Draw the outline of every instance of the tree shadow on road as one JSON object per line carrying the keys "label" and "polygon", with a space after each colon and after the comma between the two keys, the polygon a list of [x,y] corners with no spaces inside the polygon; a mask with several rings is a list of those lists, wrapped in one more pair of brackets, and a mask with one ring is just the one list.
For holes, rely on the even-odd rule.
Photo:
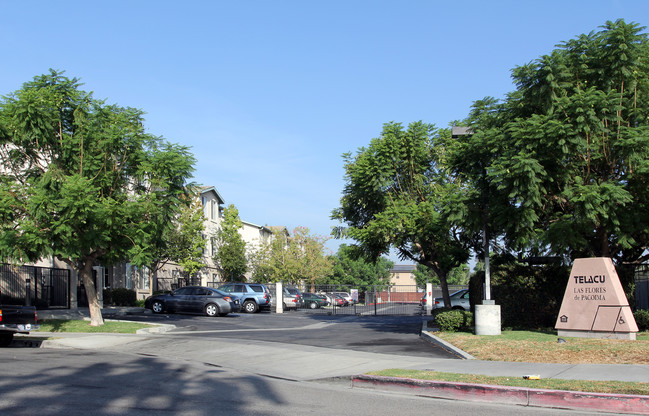
{"label": "tree shadow on road", "polygon": [[54,350],[30,348],[11,348],[12,353],[0,355],[0,367],[3,373],[0,383],[0,414],[15,415],[62,415],[69,416],[90,414],[99,416],[130,415],[191,415],[240,414],[255,413],[266,403],[276,406],[286,402],[263,377],[230,372],[205,364],[182,360],[170,361],[148,356],[73,350]]}

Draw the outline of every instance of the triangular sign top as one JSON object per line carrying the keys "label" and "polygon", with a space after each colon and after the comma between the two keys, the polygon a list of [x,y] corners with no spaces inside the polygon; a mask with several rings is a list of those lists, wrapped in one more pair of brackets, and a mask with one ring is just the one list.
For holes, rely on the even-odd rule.
{"label": "triangular sign top", "polygon": [[619,332],[623,333],[638,332],[638,327],[614,266],[610,258],[588,258],[586,259],[576,259],[572,268],[555,328],[559,330],[589,331],[596,332]]}

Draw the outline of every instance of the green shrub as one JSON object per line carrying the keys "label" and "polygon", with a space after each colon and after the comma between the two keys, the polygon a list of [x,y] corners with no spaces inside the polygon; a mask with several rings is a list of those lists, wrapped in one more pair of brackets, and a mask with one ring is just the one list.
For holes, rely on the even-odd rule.
{"label": "green shrub", "polygon": [[117,306],[137,306],[136,293],[134,290],[123,288],[116,288],[114,289],[104,289],[103,293],[104,297],[104,304],[112,305]]}
{"label": "green shrub", "polygon": [[473,324],[473,315],[471,312],[460,310],[455,310],[443,309],[435,314],[435,321],[439,329],[442,331],[454,332],[458,330],[470,328]]}
{"label": "green shrub", "polygon": [[501,305],[501,315],[502,325],[507,327],[531,329],[553,327],[556,321],[570,273],[570,268],[556,264],[531,266],[513,261],[505,263],[494,262],[491,278],[491,294],[497,305]]}
{"label": "green shrub", "polygon": [[649,330],[649,310],[638,310],[634,312],[634,317],[636,321],[638,327],[640,331],[645,331]]}

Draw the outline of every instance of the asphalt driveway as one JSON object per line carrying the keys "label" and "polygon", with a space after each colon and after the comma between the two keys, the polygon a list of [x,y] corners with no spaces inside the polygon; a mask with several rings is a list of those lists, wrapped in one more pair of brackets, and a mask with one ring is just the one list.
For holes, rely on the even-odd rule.
{"label": "asphalt driveway", "polygon": [[211,318],[195,315],[173,314],[133,316],[127,319],[157,323],[175,324],[176,328],[168,335],[194,336],[204,338],[222,338],[257,341],[287,343],[300,345],[358,351],[432,358],[459,358],[419,337],[423,318],[419,316],[370,316],[338,315],[332,316],[311,313],[306,310],[287,312],[283,314],[270,313],[242,314],[232,314],[225,317]]}

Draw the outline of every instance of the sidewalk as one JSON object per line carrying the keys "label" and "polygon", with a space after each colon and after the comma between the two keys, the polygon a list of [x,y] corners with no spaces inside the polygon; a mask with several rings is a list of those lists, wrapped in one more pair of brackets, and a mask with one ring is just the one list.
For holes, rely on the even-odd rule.
{"label": "sidewalk", "polygon": [[[235,340],[219,339],[204,340],[196,338],[189,344],[183,342],[182,353],[185,357],[250,372],[300,381],[312,381],[325,378],[351,378],[352,387],[399,391],[434,397],[518,404],[529,406],[555,407],[641,414],[649,414],[649,396],[609,395],[596,395],[592,394],[478,385],[458,383],[454,384],[416,380],[384,378],[358,375],[375,370],[397,368],[520,378],[524,375],[533,374],[546,378],[581,380],[612,380],[636,382],[649,382],[649,365],[575,364],[554,364],[482,361],[474,359],[461,351],[455,350],[456,354],[466,359],[423,359],[416,357],[370,353],[357,351],[262,342],[248,342],[244,344]],[[91,349],[98,348],[119,348],[126,345],[129,350],[148,350],[147,340],[160,343],[166,339],[164,355],[172,358],[179,354],[173,332],[164,337],[150,335],[67,334],[54,341],[48,341],[46,347]],[[89,316],[87,310],[38,311],[39,319],[76,319]],[[150,313],[142,308],[104,308],[103,313],[105,319],[118,319],[126,315]],[[422,331],[422,337],[432,342],[443,342],[426,331]]]}

